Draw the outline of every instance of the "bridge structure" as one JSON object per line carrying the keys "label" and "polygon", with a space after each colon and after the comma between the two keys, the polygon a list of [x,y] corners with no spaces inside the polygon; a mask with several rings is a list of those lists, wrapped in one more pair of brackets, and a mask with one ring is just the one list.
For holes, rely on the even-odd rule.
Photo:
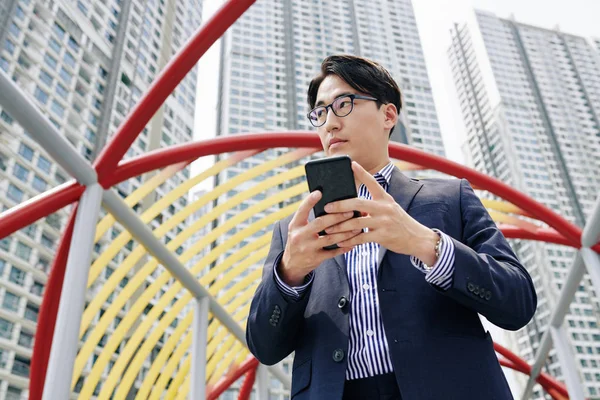
{"label": "bridge structure", "polygon": [[[0,214],[0,240],[67,206],[71,212],[53,261],[39,316],[30,373],[30,399],[69,399],[78,384],[78,398],[195,399],[215,399],[242,378],[238,399],[248,399],[256,382],[258,399],[268,399],[269,385],[268,372],[289,390],[290,376],[279,366],[263,367],[248,351],[244,331],[251,299],[261,278],[261,270],[255,266],[267,257],[271,233],[256,235],[297,210],[299,197],[307,192],[301,160],[321,150],[316,133],[297,131],[239,134],[163,148],[124,161],[123,156],[160,106],[206,51],[255,1],[230,0],[193,36],[165,68],[92,164],[80,155],[19,87],[0,70],[0,105],[74,178]],[[585,272],[589,273],[595,290],[600,293],[600,198],[583,230],[516,189],[470,168],[402,144],[389,143],[390,156],[402,171],[434,170],[469,181],[483,196],[482,202],[507,238],[540,241],[579,249],[532,365],[501,345],[494,344],[501,365],[529,376],[523,399],[529,399],[536,382],[554,399],[584,399],[584,392],[572,351],[562,323]],[[171,218],[156,225],[150,224],[163,210],[182,198],[189,199],[192,188],[268,149],[280,149],[281,155],[243,172],[189,202]],[[219,154],[219,161],[159,196],[149,208],[138,214],[134,209],[140,201],[156,193],[160,186],[177,172],[199,158]],[[553,345],[562,364],[563,383],[541,370]],[[93,260],[94,246],[116,222],[125,229]],[[124,199],[115,188],[119,184],[149,173],[154,175]],[[118,268],[107,277],[107,265],[126,245],[131,251]],[[149,362],[151,367],[143,375],[141,385],[135,385],[143,365]],[[165,244],[165,234],[176,229],[176,237]],[[164,340],[166,330],[170,325],[175,330]],[[254,215],[268,211],[265,218],[255,219]],[[93,352],[100,343],[103,351],[98,355]],[[232,217],[215,224],[226,213]],[[245,226],[234,234],[227,233],[239,226]],[[82,373],[91,362],[91,373]],[[120,313],[130,300],[126,313]],[[160,341],[160,351],[154,351]]]}

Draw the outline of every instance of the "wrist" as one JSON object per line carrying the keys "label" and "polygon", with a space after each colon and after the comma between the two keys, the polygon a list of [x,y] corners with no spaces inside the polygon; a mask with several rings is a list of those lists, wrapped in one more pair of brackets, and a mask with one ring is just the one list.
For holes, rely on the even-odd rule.
{"label": "wrist", "polygon": [[286,255],[285,252],[277,267],[277,271],[282,281],[291,287],[300,286],[305,282],[305,276],[298,276],[298,274],[294,274],[294,269],[289,268],[289,260],[286,259]]}
{"label": "wrist", "polygon": [[424,231],[422,236],[417,240],[415,248],[415,254],[411,254],[425,264],[429,266],[433,266],[437,262],[436,247],[441,238],[436,232],[426,227],[426,231]]}

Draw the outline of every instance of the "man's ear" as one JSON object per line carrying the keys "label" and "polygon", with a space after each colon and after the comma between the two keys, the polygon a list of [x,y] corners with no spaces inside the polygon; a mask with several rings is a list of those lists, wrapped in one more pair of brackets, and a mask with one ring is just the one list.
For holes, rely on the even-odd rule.
{"label": "man's ear", "polygon": [[398,119],[398,112],[395,105],[391,103],[388,103],[383,105],[384,109],[384,114],[385,118],[384,125],[385,128],[389,129],[393,128],[396,124]]}

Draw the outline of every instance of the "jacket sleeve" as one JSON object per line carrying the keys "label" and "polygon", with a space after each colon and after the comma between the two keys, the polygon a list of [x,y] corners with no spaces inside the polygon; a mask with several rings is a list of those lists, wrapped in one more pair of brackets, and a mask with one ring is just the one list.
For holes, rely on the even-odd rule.
{"label": "jacket sleeve", "polygon": [[462,179],[460,190],[460,207],[462,223],[462,240],[453,239],[455,251],[455,267],[452,287],[443,293],[484,316],[491,322],[500,327],[509,330],[518,330],[527,324],[534,315],[537,305],[537,298],[532,280],[529,274],[519,261],[508,243],[467,181]]}
{"label": "jacket sleeve", "polygon": [[276,222],[274,229],[270,250],[264,265],[262,280],[258,287],[251,304],[246,330],[246,339],[251,353],[262,363],[266,365],[273,365],[282,360],[295,350],[298,336],[301,332],[304,321],[304,313],[310,294],[310,286],[298,300],[284,294],[277,285],[274,273],[275,265],[284,249],[284,245],[281,233],[280,222]]}

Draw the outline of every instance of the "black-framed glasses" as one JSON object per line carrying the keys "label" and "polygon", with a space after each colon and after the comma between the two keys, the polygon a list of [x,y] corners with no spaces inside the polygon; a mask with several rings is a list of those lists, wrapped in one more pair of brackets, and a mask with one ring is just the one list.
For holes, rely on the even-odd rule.
{"label": "black-framed glasses", "polygon": [[314,127],[319,127],[325,124],[327,119],[328,109],[329,107],[337,117],[344,117],[348,115],[352,112],[354,105],[354,100],[357,99],[375,101],[379,100],[373,97],[372,97],[355,94],[348,94],[337,97],[331,104],[316,107],[307,114],[308,119]]}

